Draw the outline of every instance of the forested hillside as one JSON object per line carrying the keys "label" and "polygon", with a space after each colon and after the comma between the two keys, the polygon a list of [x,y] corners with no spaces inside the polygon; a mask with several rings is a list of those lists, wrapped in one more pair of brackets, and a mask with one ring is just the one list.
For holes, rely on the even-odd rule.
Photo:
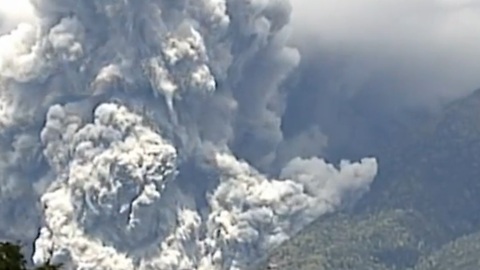
{"label": "forested hillside", "polygon": [[261,269],[284,269],[319,269],[394,270],[398,269],[435,270],[451,269],[460,270],[480,269],[480,172],[480,90],[472,95],[449,105],[437,119],[418,127],[417,139],[406,147],[393,147],[392,151],[380,160],[380,172],[370,192],[353,210],[318,220],[291,240],[274,251],[261,265]]}

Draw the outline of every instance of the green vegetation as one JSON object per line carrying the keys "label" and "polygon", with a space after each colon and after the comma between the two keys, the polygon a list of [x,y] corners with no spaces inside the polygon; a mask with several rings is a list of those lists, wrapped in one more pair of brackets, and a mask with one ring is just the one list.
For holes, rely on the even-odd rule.
{"label": "green vegetation", "polygon": [[470,270],[478,270],[480,265],[480,233],[473,234],[462,237],[446,245],[421,261],[415,269],[416,270],[449,270],[453,269]]}
{"label": "green vegetation", "polygon": [[438,246],[445,232],[442,228],[426,219],[418,212],[411,210],[389,210],[371,214],[365,214],[352,216],[343,214],[336,215],[314,223],[286,244],[281,246],[268,258],[268,262],[278,265],[279,269],[289,269],[293,270],[302,269],[363,269],[382,270],[409,269],[415,266],[418,260],[434,251],[435,241]]}
{"label": "green vegetation", "polygon": [[439,118],[418,128],[418,135],[413,136],[416,140],[392,150],[380,160],[380,172],[370,192],[348,213],[342,213],[322,218],[312,224],[287,243],[282,244],[261,264],[259,269],[269,269],[267,265],[271,265],[271,269],[308,270],[306,269],[365,270],[480,270],[480,97],[480,90],[471,96],[447,107]]}
{"label": "green vegetation", "polygon": [[[27,262],[21,250],[21,245],[15,244],[8,242],[0,242],[0,270],[24,270],[28,269],[27,266]],[[52,264],[49,260],[42,265],[32,269],[37,270],[60,270],[62,265],[56,264]]]}

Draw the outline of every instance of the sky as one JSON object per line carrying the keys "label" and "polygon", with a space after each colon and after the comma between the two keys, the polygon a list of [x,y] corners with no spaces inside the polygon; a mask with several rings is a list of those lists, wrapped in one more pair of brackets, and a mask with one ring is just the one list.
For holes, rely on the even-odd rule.
{"label": "sky", "polygon": [[349,91],[356,91],[363,88],[376,87],[375,83],[371,86],[366,86],[376,80],[390,82],[390,86],[380,85],[383,91],[401,91],[409,96],[410,102],[429,103],[460,97],[480,87],[480,79],[478,75],[480,54],[480,2],[473,0],[425,0],[417,1],[371,0],[345,1],[323,0],[316,1],[300,0],[292,0],[293,9],[294,41],[302,46],[306,52],[313,54],[314,61],[321,63],[326,54],[330,59],[334,53],[339,55],[339,61],[344,61],[342,81],[350,83],[354,89]]}
{"label": "sky", "polygon": [[284,123],[285,132],[295,137],[297,128],[314,126],[323,133],[329,142],[323,152],[333,158],[342,158],[346,155],[359,156],[375,152],[382,145],[388,145],[394,140],[409,136],[411,126],[433,117],[449,102],[467,95],[480,88],[480,60],[480,2],[474,0],[470,1],[423,0],[419,1],[368,0],[348,1],[320,0],[316,1],[300,0],[291,0],[292,14],[290,42],[300,50],[302,61],[291,85],[293,89]]}

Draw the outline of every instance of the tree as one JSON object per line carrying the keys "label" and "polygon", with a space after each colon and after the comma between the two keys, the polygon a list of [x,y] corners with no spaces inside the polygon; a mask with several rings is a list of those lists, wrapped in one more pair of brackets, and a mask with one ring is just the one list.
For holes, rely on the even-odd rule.
{"label": "tree", "polygon": [[[27,270],[27,263],[25,257],[22,253],[21,246],[17,244],[15,244],[8,242],[0,242],[0,270]],[[60,270],[62,266],[61,264],[53,264],[48,260],[41,265],[32,269],[35,270]]]}

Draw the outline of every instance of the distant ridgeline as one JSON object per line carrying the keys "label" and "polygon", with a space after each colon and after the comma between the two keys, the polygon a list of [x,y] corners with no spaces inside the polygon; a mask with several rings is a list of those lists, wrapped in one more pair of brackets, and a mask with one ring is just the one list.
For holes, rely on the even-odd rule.
{"label": "distant ridgeline", "polygon": [[435,121],[419,127],[417,139],[406,147],[399,147],[380,160],[379,174],[370,191],[351,213],[340,213],[318,220],[295,237],[272,252],[266,260],[259,264],[258,269],[304,270],[309,269],[350,269],[387,270],[402,269],[425,270],[480,270],[480,152],[480,90],[471,95],[447,106]]}

